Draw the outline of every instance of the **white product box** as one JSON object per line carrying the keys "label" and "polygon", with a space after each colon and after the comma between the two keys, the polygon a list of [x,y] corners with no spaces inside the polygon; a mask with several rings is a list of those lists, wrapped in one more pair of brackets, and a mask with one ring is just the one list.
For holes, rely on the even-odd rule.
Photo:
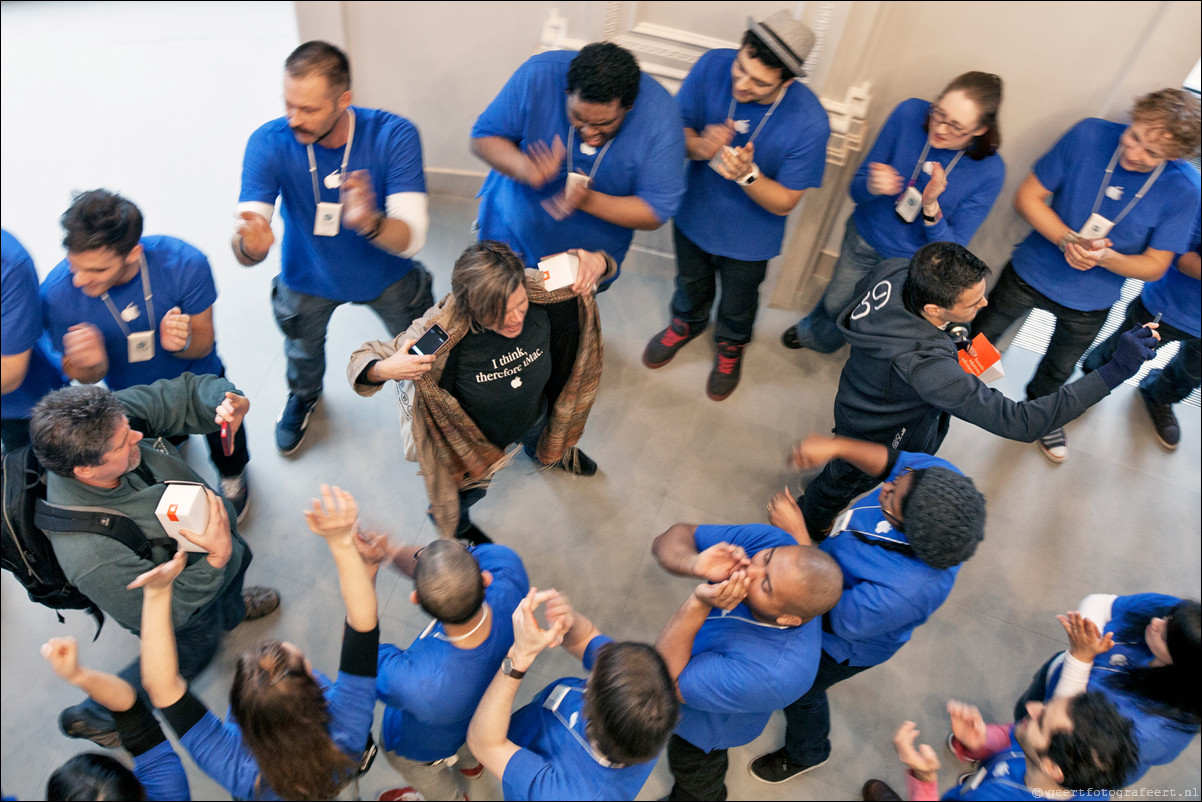
{"label": "white product box", "polygon": [[554,291],[574,284],[578,275],[579,259],[575,254],[564,252],[546,258],[539,262],[538,268],[542,272],[544,287],[547,291]]}
{"label": "white product box", "polygon": [[209,505],[205,489],[201,484],[169,483],[156,509],[156,515],[167,534],[176,540],[181,550],[207,554],[207,550],[193,543],[179,533],[182,528],[197,533],[203,532],[208,523]]}

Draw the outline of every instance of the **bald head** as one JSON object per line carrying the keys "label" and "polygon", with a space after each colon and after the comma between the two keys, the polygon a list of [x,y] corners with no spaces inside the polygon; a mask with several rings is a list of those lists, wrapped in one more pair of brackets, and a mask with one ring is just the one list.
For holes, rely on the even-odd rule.
{"label": "bald head", "polygon": [[797,554],[796,567],[799,577],[800,592],[791,595],[788,604],[788,611],[804,619],[808,619],[823,615],[834,607],[841,597],[843,582],[843,575],[836,561],[826,553],[818,548],[806,546],[800,547]]}
{"label": "bald head", "polygon": [[430,615],[443,623],[455,625],[467,622],[479,611],[484,599],[484,583],[479,564],[463,545],[453,539],[439,539],[422,549],[414,571],[415,590],[420,606]]}
{"label": "bald head", "polygon": [[794,545],[763,549],[754,555],[747,570],[750,580],[746,603],[759,618],[765,621],[787,626],[799,625],[830,610],[837,603],[842,591],[842,573],[837,563],[826,553],[814,547]]}

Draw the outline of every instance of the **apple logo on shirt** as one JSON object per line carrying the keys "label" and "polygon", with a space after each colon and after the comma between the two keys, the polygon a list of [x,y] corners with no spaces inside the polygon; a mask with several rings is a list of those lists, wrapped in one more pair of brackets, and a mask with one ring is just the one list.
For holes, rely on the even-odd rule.
{"label": "apple logo on shirt", "polygon": [[515,388],[519,388],[522,384],[522,380],[521,380],[520,376],[514,378],[511,382],[511,387]]}
{"label": "apple logo on shirt", "polygon": [[878,534],[883,534],[889,532],[892,528],[891,524],[886,521],[881,521],[876,525],[875,532]]}

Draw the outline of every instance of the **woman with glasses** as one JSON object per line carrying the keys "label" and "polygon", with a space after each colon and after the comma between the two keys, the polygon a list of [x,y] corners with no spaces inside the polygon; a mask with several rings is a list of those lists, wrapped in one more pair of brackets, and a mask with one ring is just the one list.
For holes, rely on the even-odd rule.
{"label": "woman with glasses", "polygon": [[847,223],[840,255],[822,299],[809,315],[782,333],[782,342],[791,349],[808,348],[827,354],[836,350],[845,342],[836,325],[836,317],[852,302],[856,284],[885,258],[910,258],[923,244],[951,240],[966,247],[997,198],[1004,180],[1004,164],[997,151],[1001,139],[997,119],[1002,96],[1002,80],[995,74],[968,71],[953,80],[932,104],[916,97],[902,102],[890,115],[848,189],[857,206]]}

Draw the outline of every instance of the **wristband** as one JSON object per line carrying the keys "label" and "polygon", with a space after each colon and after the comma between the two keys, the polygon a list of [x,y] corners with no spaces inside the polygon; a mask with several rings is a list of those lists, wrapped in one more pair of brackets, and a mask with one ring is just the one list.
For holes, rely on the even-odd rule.
{"label": "wristband", "polygon": [[379,236],[383,228],[385,216],[381,214],[377,217],[373,226],[368,232],[363,235],[368,241],[373,241]]}
{"label": "wristband", "polygon": [[754,183],[759,177],[761,175],[760,170],[757,165],[753,162],[750,171],[744,176],[736,180],[735,183],[741,186],[748,186]]}
{"label": "wristband", "polygon": [[249,252],[247,250],[244,243],[244,238],[240,236],[238,242],[238,248],[243,257],[252,262],[258,262],[263,259],[260,257],[256,257]]}
{"label": "wristband", "polygon": [[932,225],[938,222],[943,216],[941,208],[936,211],[935,215],[928,215],[924,210],[921,214],[925,224]]}

